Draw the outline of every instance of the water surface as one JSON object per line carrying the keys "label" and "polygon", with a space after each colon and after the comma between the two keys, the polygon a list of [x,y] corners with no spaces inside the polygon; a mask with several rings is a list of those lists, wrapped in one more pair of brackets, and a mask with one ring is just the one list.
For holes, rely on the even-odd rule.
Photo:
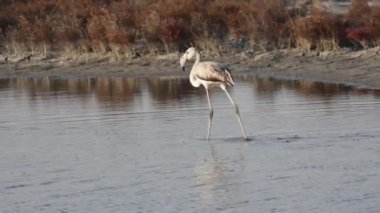
{"label": "water surface", "polygon": [[69,79],[0,79],[0,212],[250,212],[380,212],[380,91],[304,81],[280,81],[272,79],[260,79],[248,76],[236,79],[237,85],[230,90],[240,107],[243,122],[252,141],[244,142],[232,107],[224,93],[218,89],[211,92],[214,109],[214,121],[210,141],[206,140],[208,116],[207,100],[203,88],[192,88],[187,79],[175,78],[155,78],[149,79],[127,78]]}

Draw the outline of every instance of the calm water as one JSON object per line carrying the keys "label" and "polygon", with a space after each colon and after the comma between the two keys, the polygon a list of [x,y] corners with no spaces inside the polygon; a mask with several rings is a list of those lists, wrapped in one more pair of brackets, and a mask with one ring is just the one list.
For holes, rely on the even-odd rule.
{"label": "calm water", "polygon": [[0,212],[243,212],[380,212],[380,92],[304,81],[298,82],[242,77],[235,80],[237,85],[230,90],[240,107],[243,122],[252,141],[244,142],[232,107],[222,91],[215,90],[211,93],[214,106],[214,122],[210,141],[205,140],[207,131],[208,108],[204,90],[192,88],[187,79],[137,79],[133,78],[71,79],[0,79]]}

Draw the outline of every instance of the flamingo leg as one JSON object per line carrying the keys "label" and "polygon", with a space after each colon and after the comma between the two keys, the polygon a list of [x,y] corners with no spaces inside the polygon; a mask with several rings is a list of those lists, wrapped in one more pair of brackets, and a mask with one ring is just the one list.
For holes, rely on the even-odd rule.
{"label": "flamingo leg", "polygon": [[208,89],[208,87],[205,87],[208,101],[209,109],[209,122],[208,127],[207,140],[211,139],[210,138],[210,134],[211,126],[213,115],[213,110],[211,101]]}
{"label": "flamingo leg", "polygon": [[240,115],[239,108],[238,106],[228,92],[225,87],[221,87],[225,92],[230,101],[234,106],[235,108],[235,112],[239,123],[243,134],[246,141],[248,139],[246,135],[246,134],[243,124],[242,124]]}

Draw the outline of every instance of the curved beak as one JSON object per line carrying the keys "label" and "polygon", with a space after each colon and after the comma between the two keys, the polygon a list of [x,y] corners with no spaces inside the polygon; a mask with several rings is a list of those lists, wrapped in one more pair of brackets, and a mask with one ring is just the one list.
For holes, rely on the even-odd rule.
{"label": "curved beak", "polygon": [[185,71],[186,56],[184,55],[183,55],[180,60],[180,65],[183,71]]}

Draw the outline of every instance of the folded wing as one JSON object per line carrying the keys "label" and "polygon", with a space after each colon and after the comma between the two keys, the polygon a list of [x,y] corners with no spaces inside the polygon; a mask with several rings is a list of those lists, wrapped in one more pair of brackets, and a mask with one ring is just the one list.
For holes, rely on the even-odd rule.
{"label": "folded wing", "polygon": [[229,69],[224,65],[219,63],[213,62],[201,62],[198,66],[195,75],[198,78],[205,81],[218,82],[224,83],[230,86],[234,86],[234,82],[230,73]]}

